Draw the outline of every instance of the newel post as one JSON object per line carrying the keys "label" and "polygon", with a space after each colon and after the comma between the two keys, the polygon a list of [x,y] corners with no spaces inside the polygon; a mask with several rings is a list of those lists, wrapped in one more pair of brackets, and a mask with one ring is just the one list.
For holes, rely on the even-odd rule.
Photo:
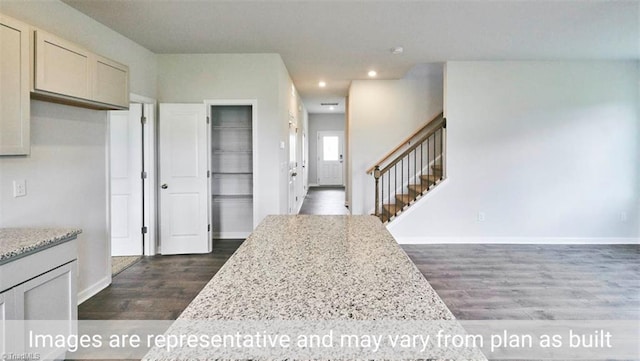
{"label": "newel post", "polygon": [[378,165],[376,165],[373,173],[375,180],[375,216],[380,217],[379,206],[379,181],[381,174],[381,173],[380,169]]}

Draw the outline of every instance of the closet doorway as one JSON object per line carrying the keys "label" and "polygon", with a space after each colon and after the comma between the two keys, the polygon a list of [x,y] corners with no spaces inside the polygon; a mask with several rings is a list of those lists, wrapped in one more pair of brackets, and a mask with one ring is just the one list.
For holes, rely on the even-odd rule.
{"label": "closet doorway", "polygon": [[213,239],[243,239],[249,236],[253,229],[254,223],[254,198],[256,191],[254,165],[254,157],[256,106],[254,101],[207,101],[209,117],[211,124],[210,138],[211,150],[211,171],[210,184],[211,206],[210,221]]}

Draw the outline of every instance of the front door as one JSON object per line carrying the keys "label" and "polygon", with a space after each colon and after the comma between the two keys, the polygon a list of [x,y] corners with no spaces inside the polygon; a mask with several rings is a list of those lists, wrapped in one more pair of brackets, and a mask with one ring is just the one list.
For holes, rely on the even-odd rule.
{"label": "front door", "polygon": [[317,172],[318,177],[317,181],[318,185],[344,185],[343,178],[343,141],[344,133],[340,131],[318,131],[318,143],[317,155],[318,153]]}
{"label": "front door", "polygon": [[160,104],[159,124],[160,204],[160,250],[162,254],[207,253],[211,251],[210,228],[208,221],[208,189],[207,174],[209,157],[208,157],[206,108],[204,104]]}

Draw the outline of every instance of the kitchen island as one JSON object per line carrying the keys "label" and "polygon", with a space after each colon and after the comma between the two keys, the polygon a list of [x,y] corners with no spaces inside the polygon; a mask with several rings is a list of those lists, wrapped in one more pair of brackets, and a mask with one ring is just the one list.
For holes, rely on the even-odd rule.
{"label": "kitchen island", "polygon": [[[174,347],[155,347],[145,355],[144,360],[232,359],[276,360],[283,359],[449,359],[452,354],[442,350],[420,350],[411,346],[401,349],[392,342],[393,336],[413,332],[416,336],[438,331],[434,327],[443,327],[457,333],[464,333],[452,314],[421,273],[400,247],[378,218],[371,216],[328,216],[299,215],[295,216],[267,216],[189,305],[165,334],[166,338],[175,340]],[[266,340],[298,340],[308,335],[326,343],[317,347],[304,345],[264,347]],[[460,359],[487,360],[476,350],[471,350]],[[367,336],[389,341],[374,345],[366,344]],[[344,346],[345,334],[357,343]],[[190,339],[195,343],[190,345],[181,343]]]}
{"label": "kitchen island", "polygon": [[428,320],[455,319],[452,314],[424,277],[379,220],[372,216],[325,216],[300,215],[296,216],[268,216],[255,230],[184,311],[179,319],[252,320],[334,320],[338,319],[371,320],[387,319],[400,320]]}

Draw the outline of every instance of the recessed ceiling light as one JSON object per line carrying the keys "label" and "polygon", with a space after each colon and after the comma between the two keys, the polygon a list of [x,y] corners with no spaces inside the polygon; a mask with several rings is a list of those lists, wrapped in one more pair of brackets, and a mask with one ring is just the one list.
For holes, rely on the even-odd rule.
{"label": "recessed ceiling light", "polygon": [[402,54],[404,50],[403,47],[399,46],[391,49],[391,53],[395,55]]}
{"label": "recessed ceiling light", "polygon": [[322,88],[326,87],[326,85],[327,85],[325,81],[320,81],[318,84],[318,86]]}
{"label": "recessed ceiling light", "polygon": [[371,70],[368,72],[368,76],[371,77],[375,77],[377,76],[377,72],[375,70]]}
{"label": "recessed ceiling light", "polygon": [[334,110],[336,108],[334,106],[330,106],[329,108],[330,110]]}

